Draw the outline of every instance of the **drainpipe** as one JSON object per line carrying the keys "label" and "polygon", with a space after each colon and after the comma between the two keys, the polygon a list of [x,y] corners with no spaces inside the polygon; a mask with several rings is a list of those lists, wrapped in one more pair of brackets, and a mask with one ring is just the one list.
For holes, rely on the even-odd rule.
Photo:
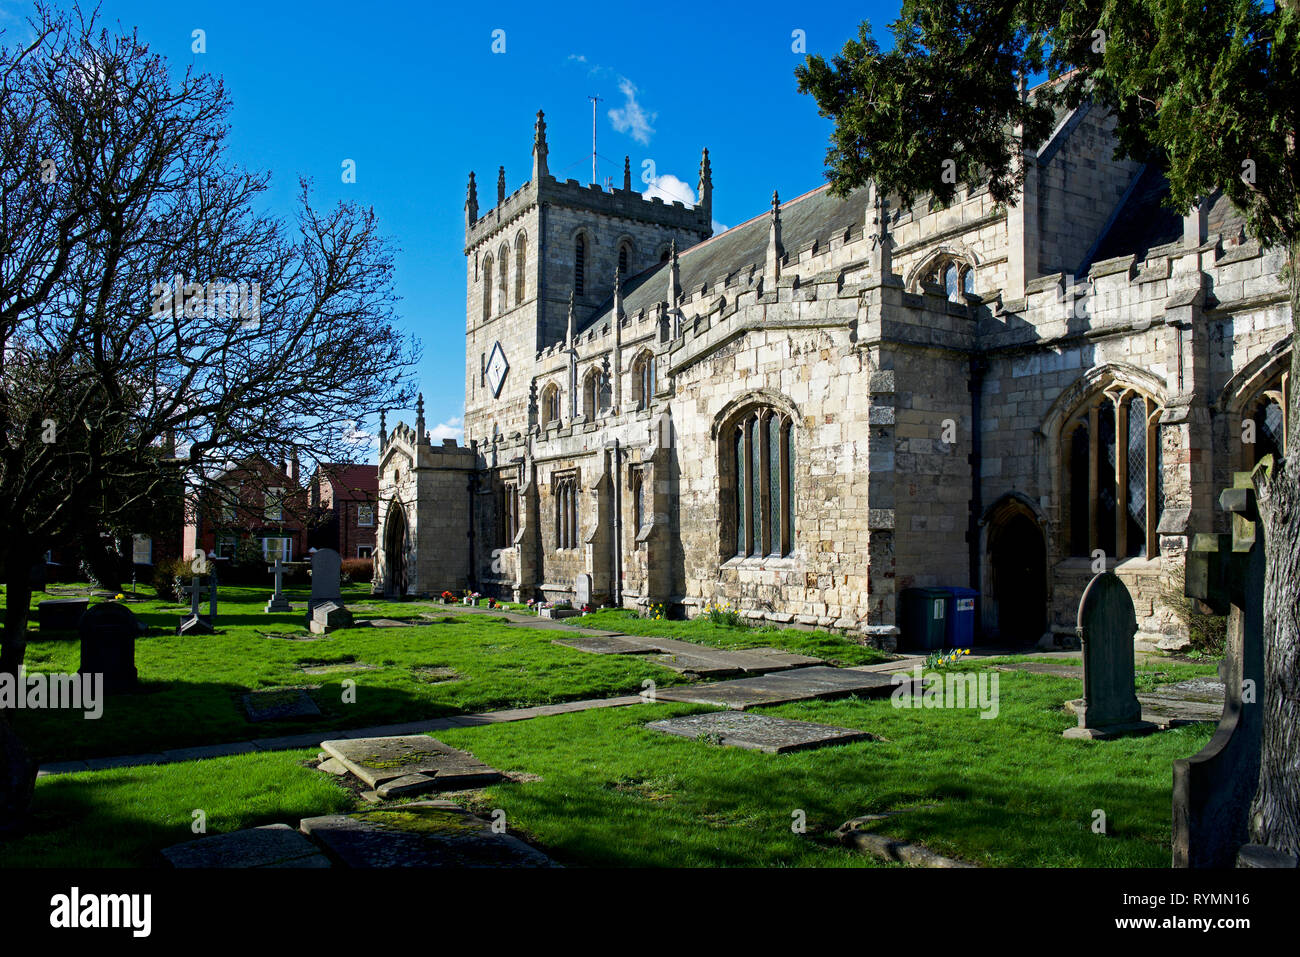
{"label": "drainpipe", "polygon": [[614,510],[613,533],[614,567],[613,599],[615,607],[622,608],[622,541],[621,537],[622,519],[621,453],[619,440],[615,438],[612,452],[614,460]]}
{"label": "drainpipe", "polygon": [[471,591],[477,591],[477,581],[475,557],[475,528],[474,501],[476,489],[476,473],[472,470],[468,476],[467,488],[468,492],[468,516],[469,522],[467,535],[469,562],[469,587]]}
{"label": "drainpipe", "polygon": [[[969,562],[969,588],[980,592],[980,520],[982,512],[982,438],[981,403],[983,378],[989,365],[983,356],[974,355],[970,358],[968,387],[971,396],[972,440],[968,460],[971,470],[971,496],[967,535]],[[982,639],[982,593],[976,600],[975,620]]]}

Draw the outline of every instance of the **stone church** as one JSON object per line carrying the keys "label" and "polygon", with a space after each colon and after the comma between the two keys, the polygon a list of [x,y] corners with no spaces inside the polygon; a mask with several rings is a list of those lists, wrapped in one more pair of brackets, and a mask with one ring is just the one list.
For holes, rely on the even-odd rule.
{"label": "stone church", "polygon": [[1028,164],[1023,194],[1013,206],[995,205],[985,188],[962,193],[946,210],[922,198],[910,207],[868,188],[837,199],[824,187],[781,201],[741,225],[712,236],[713,171],[704,150],[695,207],[642,198],[625,167],[620,189],[550,175],[545,120],[537,113],[530,180],[509,194],[502,168],[493,209],[481,210],[473,173],[465,205],[466,307],[465,445],[429,442],[421,406],[414,426],[381,427],[379,543],[374,587],[393,596],[472,590],[512,600],[568,600],[696,615],[707,603],[726,601],[750,619],[828,627],[889,649],[896,644],[903,590],[919,585],[976,588],[983,639],[1022,642],[1073,634],[1078,601],[1099,557],[1127,583],[1139,612],[1139,642],[1177,644],[1182,627],[1161,595],[1181,593],[1184,555],[1195,532],[1225,528],[1216,498],[1233,474],[1280,448],[1291,325],[1280,250],[1263,248],[1244,232],[1242,215],[1220,196],[1179,217],[1161,206],[1168,186],[1156,170],[1113,158],[1113,120],[1087,104],[1066,115]]}

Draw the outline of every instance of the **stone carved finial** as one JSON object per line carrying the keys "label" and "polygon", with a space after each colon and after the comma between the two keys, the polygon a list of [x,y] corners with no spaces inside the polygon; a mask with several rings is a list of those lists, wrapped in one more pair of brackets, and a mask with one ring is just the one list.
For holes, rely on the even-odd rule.
{"label": "stone carved finial", "polygon": [[699,171],[698,191],[699,199],[698,208],[706,215],[711,216],[712,184],[711,173],[711,167],[708,148],[703,148]]}
{"label": "stone carved finial", "polygon": [[386,410],[381,410],[380,414],[379,431],[380,447],[387,444],[388,437],[386,423]]}
{"label": "stone carved finial", "polygon": [[504,201],[506,193],[506,183],[505,170],[503,164],[499,168],[497,187],[497,204],[499,205]]}
{"label": "stone carved finial", "polygon": [[677,309],[680,298],[679,261],[675,237],[671,242],[668,275],[668,281],[667,302],[670,309]]}
{"label": "stone carved finial", "polygon": [[539,109],[536,120],[533,150],[533,178],[534,184],[538,183],[541,177],[548,174],[547,161],[548,148],[546,138],[546,127],[543,111]]}
{"label": "stone carved finial", "polygon": [[478,205],[475,174],[471,171],[469,175],[467,190],[467,195],[465,206],[466,224],[467,228],[477,221],[478,215]]}
{"label": "stone carved finial", "polygon": [[778,193],[775,189],[772,195],[771,217],[769,231],[769,240],[766,259],[765,275],[769,276],[774,283],[779,278],[781,262],[783,255],[783,250],[781,234],[780,203]]}
{"label": "stone carved finial", "polygon": [[574,293],[571,289],[569,296],[567,321],[566,342],[567,347],[572,348],[574,339],[575,319]]}
{"label": "stone carved finial", "polygon": [[417,398],[417,413],[415,430],[416,432],[416,441],[419,445],[427,443],[427,437],[425,431],[424,402],[421,392]]}
{"label": "stone carved finial", "polygon": [[623,187],[624,191],[631,191],[630,157],[625,154],[625,159],[623,177]]}

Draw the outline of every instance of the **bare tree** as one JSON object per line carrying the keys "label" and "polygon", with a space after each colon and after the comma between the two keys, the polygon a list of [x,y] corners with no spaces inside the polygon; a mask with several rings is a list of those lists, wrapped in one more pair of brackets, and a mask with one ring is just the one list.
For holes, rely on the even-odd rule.
{"label": "bare tree", "polygon": [[[358,456],[366,440],[352,424],[382,408],[408,404],[415,345],[393,327],[392,253],[372,210],[342,203],[326,211],[312,207],[309,183],[301,182],[297,216],[288,224],[255,210],[269,177],[233,165],[224,152],[230,103],[219,80],[188,70],[177,79],[137,36],[98,29],[93,15],[62,14],[40,5],[30,22],[36,40],[26,46],[0,46],[0,421],[6,441],[0,448],[0,564],[6,587],[5,627],[0,652],[0,673],[15,674],[24,657],[30,600],[29,568],[50,543],[95,522],[105,527],[178,479],[201,488],[220,461],[291,452],[308,459],[329,460]],[[10,772],[0,784],[0,817],[22,802],[23,785]]]}

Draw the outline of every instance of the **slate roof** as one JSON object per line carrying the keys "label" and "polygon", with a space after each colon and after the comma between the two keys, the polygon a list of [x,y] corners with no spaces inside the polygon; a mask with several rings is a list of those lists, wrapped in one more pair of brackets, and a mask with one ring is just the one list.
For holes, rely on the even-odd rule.
{"label": "slate roof", "polygon": [[[751,264],[761,271],[765,263],[771,215],[768,211],[679,253],[679,283],[683,296],[707,282],[711,292],[722,292],[720,282],[726,276],[745,272]],[[796,255],[816,240],[823,249],[834,235],[843,236],[850,228],[855,236],[861,234],[868,198],[867,188],[856,190],[844,199],[832,198],[828,184],[780,205],[782,245],[788,255]],[[667,298],[669,263],[664,262],[624,279],[622,287],[624,316],[631,316],[643,309],[650,310]],[[580,335],[590,330],[608,328],[613,309],[612,294],[577,331]]]}
{"label": "slate roof", "polygon": [[[1091,256],[1081,267],[1080,273],[1085,274],[1093,263],[1135,253],[1139,263],[1146,259],[1153,248],[1181,240],[1183,233],[1182,216],[1164,204],[1170,190],[1168,180],[1156,167],[1148,166],[1143,169],[1120,209]],[[1226,196],[1219,192],[1213,196],[1207,219],[1207,234],[1222,234],[1225,243],[1231,244],[1245,226],[1245,217]]]}

